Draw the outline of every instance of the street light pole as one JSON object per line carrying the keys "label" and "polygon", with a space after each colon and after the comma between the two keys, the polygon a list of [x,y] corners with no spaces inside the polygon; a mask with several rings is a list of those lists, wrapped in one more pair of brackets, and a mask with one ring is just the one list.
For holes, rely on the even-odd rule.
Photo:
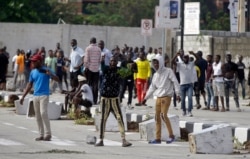
{"label": "street light pole", "polygon": [[184,40],[183,42],[184,36],[184,4],[185,0],[181,0],[181,42],[180,49],[184,50],[183,49],[184,47],[183,46]]}

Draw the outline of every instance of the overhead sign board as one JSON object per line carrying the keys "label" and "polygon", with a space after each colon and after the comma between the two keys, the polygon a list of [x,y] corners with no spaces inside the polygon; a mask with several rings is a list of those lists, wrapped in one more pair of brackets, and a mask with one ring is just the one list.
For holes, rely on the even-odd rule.
{"label": "overhead sign board", "polygon": [[186,2],[184,6],[184,34],[187,35],[191,35],[200,34],[200,3],[198,2]]}

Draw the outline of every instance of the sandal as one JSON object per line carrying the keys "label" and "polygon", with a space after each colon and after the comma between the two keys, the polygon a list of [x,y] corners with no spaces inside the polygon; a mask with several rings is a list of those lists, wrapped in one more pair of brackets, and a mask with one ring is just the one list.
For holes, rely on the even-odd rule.
{"label": "sandal", "polygon": [[161,140],[157,139],[153,139],[155,140],[151,140],[147,143],[152,144],[161,144]]}

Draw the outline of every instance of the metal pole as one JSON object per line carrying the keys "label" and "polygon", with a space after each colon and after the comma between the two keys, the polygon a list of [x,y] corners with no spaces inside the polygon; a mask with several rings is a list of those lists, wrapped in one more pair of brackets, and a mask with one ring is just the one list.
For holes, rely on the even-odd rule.
{"label": "metal pole", "polygon": [[183,49],[183,45],[184,41],[183,42],[184,36],[184,4],[185,0],[181,0],[181,45],[180,49],[184,50]]}

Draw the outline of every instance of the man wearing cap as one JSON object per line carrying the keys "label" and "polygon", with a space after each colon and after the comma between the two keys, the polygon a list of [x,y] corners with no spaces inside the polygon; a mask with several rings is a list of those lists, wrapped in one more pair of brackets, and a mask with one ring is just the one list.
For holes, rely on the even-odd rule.
{"label": "man wearing cap", "polygon": [[241,110],[239,105],[238,92],[236,88],[236,80],[238,76],[238,68],[237,64],[231,61],[232,59],[232,55],[229,53],[227,53],[226,56],[226,61],[227,61],[222,67],[222,72],[224,80],[225,97],[226,99],[226,111],[228,111],[230,110],[229,105],[229,98],[230,92],[228,91],[232,90],[232,92],[234,95],[234,99],[237,109],[238,112],[242,111]]}
{"label": "man wearing cap", "polygon": [[50,141],[52,136],[51,132],[50,123],[48,116],[48,106],[50,90],[49,89],[49,81],[51,77],[54,80],[59,81],[58,77],[49,69],[46,67],[42,65],[43,59],[42,55],[36,54],[31,59],[31,63],[34,69],[31,72],[29,77],[29,81],[27,85],[24,93],[20,101],[21,106],[22,105],[25,97],[34,85],[34,95],[33,99],[35,114],[40,136],[34,139],[37,141],[41,141],[42,140],[46,141]]}
{"label": "man wearing cap", "polygon": [[[192,112],[193,106],[192,94],[193,96],[193,84],[194,80],[193,75],[194,66],[195,68],[194,62],[189,61],[189,55],[190,54],[196,57],[196,55],[193,51],[189,51],[189,53],[189,54],[188,54],[184,54],[183,58],[181,62],[176,62],[176,59],[182,55],[178,52],[174,57],[172,60],[172,63],[178,67],[175,69],[179,70],[180,80],[180,85],[181,103],[181,107],[183,111],[183,115],[182,113],[183,116],[189,115],[187,116],[191,117],[193,116]],[[188,97],[188,115],[186,112],[185,100],[186,94]]]}
{"label": "man wearing cap", "polygon": [[79,107],[83,106],[87,109],[85,109],[85,114],[91,117],[90,109],[88,108],[92,107],[93,103],[93,96],[92,91],[88,84],[87,85],[87,81],[85,77],[81,75],[78,75],[78,78],[79,86],[81,86],[80,91],[79,89],[73,98],[73,103],[75,106],[76,119],[80,117],[81,108]]}

